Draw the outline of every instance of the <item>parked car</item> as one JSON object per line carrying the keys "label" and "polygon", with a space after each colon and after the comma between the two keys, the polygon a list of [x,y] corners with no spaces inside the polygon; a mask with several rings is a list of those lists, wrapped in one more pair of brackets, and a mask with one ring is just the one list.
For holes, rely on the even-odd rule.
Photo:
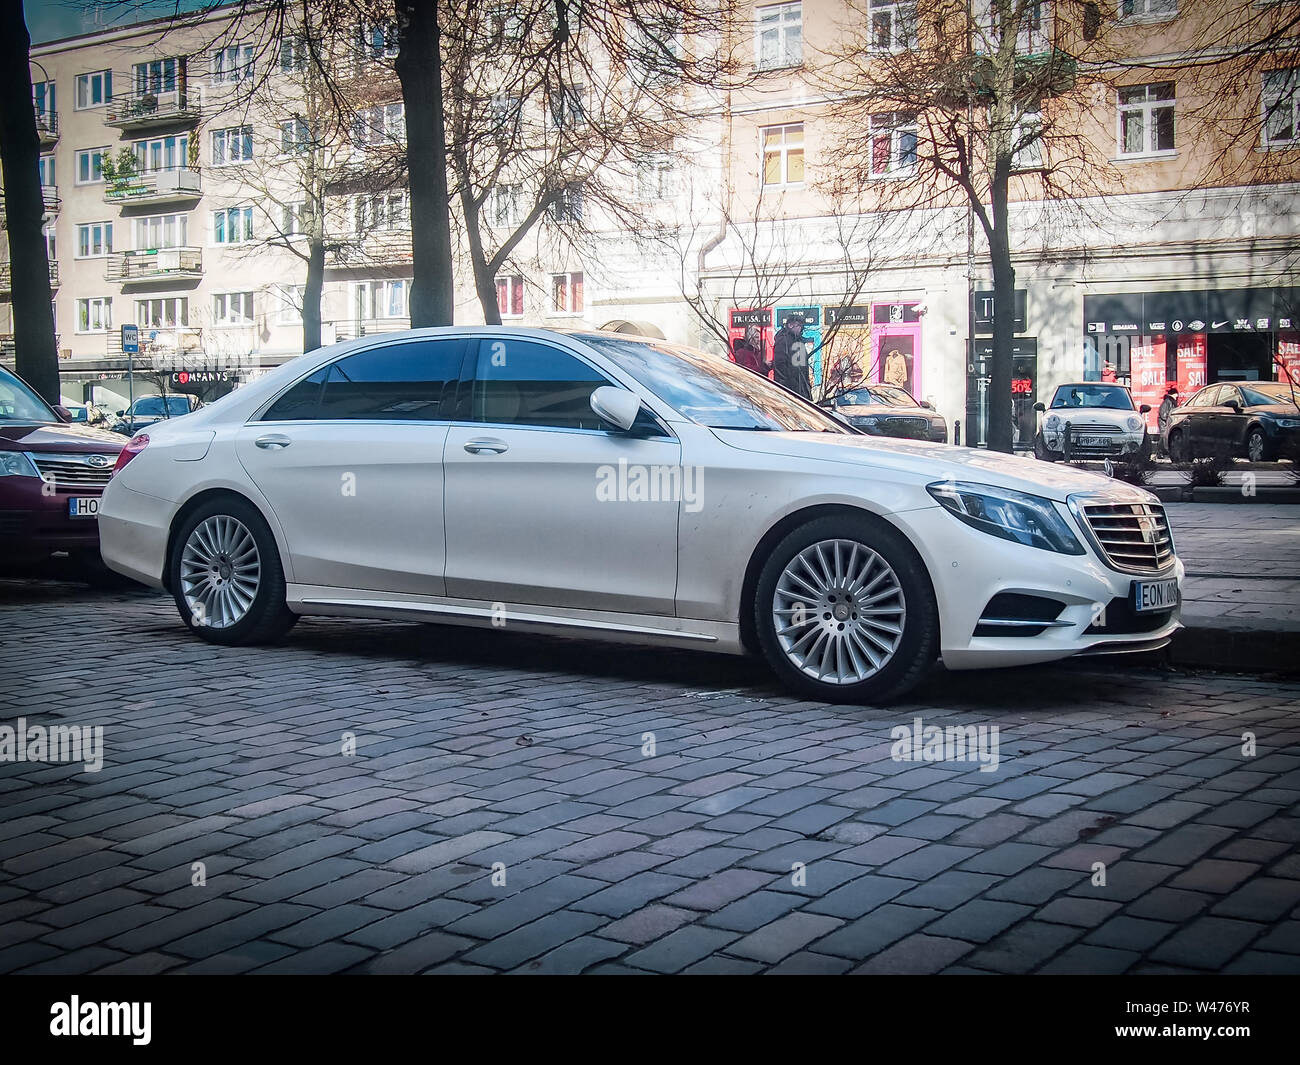
{"label": "parked car", "polygon": [[108,418],[108,411],[103,407],[96,404],[69,403],[62,405],[69,415],[69,421],[74,424],[100,425],[106,423]]}
{"label": "parked car", "polygon": [[870,435],[889,436],[946,443],[948,439],[947,421],[926,401],[918,401],[905,389],[898,386],[885,384],[871,384],[845,391],[834,398],[836,412],[850,423]]}
{"label": "parked car", "polygon": [[174,393],[166,396],[156,395],[144,396],[135,400],[128,409],[116,412],[116,419],[112,427],[112,431],[129,436],[161,420],[188,415],[200,406],[197,396]]}
{"label": "parked car", "polygon": [[1034,454],[1039,459],[1054,462],[1065,459],[1067,449],[1071,458],[1132,458],[1149,456],[1151,447],[1144,415],[1152,409],[1147,403],[1135,408],[1129,389],[1123,385],[1093,381],[1064,384],[1057,387],[1049,404],[1035,403],[1034,410],[1045,414],[1034,440]]}
{"label": "parked car", "polygon": [[1153,494],[1100,475],[999,454],[861,434],[795,394],[725,359],[646,338],[599,332],[479,327],[411,331],[359,339],[307,353],[191,416],[156,425],[129,442],[100,509],[104,557],[111,569],[172,593],[184,624],[205,641],[233,646],[275,640],[302,615],[366,616],[579,636],[727,653],[760,652],[785,684],[812,698],[844,702],[891,698],[918,682],[938,655],[950,670],[1000,666],[1162,646],[1177,628],[1182,573],[1163,508]]}
{"label": "parked car", "polygon": [[97,515],[102,493],[124,444],[121,437],[101,429],[68,422],[17,375],[0,366],[0,564],[6,571],[28,573],[60,553],[66,553],[84,574],[96,579],[105,573],[100,559]]}
{"label": "parked car", "polygon": [[1181,406],[1172,410],[1164,435],[1164,444],[1172,460],[1178,462],[1206,456],[1218,449],[1253,461],[1271,461],[1281,454],[1293,454],[1300,445],[1300,412],[1295,399],[1300,392],[1284,382],[1243,382],[1239,383],[1213,383],[1198,390]]}

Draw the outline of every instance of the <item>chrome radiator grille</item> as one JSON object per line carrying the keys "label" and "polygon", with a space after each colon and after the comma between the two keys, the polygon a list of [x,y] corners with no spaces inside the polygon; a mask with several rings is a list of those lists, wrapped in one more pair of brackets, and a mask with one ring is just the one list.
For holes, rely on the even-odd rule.
{"label": "chrome radiator grille", "polygon": [[1091,532],[1108,562],[1116,568],[1129,571],[1158,572],[1170,565],[1174,558],[1174,545],[1164,509],[1160,504],[1133,503],[1129,504],[1083,504],[1082,510]]}
{"label": "chrome radiator grille", "polygon": [[[62,454],[58,455],[28,453],[43,479],[61,488],[87,488],[102,489],[110,481],[115,462],[115,455]],[[96,464],[97,460],[106,460],[104,465]]]}

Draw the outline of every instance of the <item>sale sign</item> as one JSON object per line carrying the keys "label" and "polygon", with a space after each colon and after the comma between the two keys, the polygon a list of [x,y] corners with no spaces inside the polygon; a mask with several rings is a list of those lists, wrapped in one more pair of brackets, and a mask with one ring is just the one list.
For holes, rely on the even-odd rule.
{"label": "sale sign", "polygon": [[1207,352],[1206,333],[1180,334],[1176,352],[1179,396],[1180,404],[1185,402],[1190,395],[1207,383]]}
{"label": "sale sign", "polygon": [[730,348],[729,355],[735,362],[735,353],[737,346],[743,344],[759,352],[761,362],[766,363],[772,359],[774,336],[772,307],[766,308],[734,308],[729,310],[728,331]]}
{"label": "sale sign", "polygon": [[1149,431],[1158,431],[1158,409],[1166,389],[1166,341],[1163,335],[1141,337],[1141,343],[1133,344],[1130,354],[1130,386],[1135,407],[1145,404],[1152,408],[1145,416]]}
{"label": "sale sign", "polygon": [[1277,355],[1275,361],[1275,375],[1278,381],[1287,382],[1300,389],[1300,333],[1284,332],[1278,335]]}

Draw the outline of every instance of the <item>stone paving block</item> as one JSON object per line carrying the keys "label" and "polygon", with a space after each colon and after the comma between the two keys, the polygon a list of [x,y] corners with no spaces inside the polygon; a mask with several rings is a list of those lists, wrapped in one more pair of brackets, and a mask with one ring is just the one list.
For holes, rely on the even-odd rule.
{"label": "stone paving block", "polygon": [[1265,927],[1257,923],[1219,917],[1206,916],[1198,918],[1172,934],[1150,952],[1150,958],[1155,961],[1214,971],[1221,970],[1233,956],[1241,951],[1260,935]]}
{"label": "stone paving block", "polygon": [[774,964],[838,928],[843,922],[837,918],[821,915],[795,912],[787,915],[769,923],[728,946],[728,953],[770,964]]}
{"label": "stone paving block", "polygon": [[739,938],[736,932],[698,925],[692,925],[672,932],[647,946],[627,956],[624,960],[628,965],[660,973],[675,973],[717,953]]}
{"label": "stone paving block", "polygon": [[919,934],[910,935],[879,953],[852,971],[856,974],[896,975],[930,974],[939,972],[969,953],[973,945],[964,941]]}

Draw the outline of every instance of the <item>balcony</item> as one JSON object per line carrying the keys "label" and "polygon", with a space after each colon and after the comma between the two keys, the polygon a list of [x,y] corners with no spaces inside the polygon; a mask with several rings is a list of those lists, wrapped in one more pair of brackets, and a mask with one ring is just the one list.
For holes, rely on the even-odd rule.
{"label": "balcony", "polygon": [[[42,185],[43,214],[42,219],[43,224],[49,223],[58,212],[61,205],[57,187],[53,185]],[[0,191],[0,230],[8,230],[8,220],[3,191]]]}
{"label": "balcony", "polygon": [[151,93],[123,98],[114,102],[107,112],[103,124],[125,131],[139,131],[160,126],[193,126],[200,120],[200,110],[197,101],[191,102],[188,92],[180,89],[156,94]]}
{"label": "balcony", "polygon": [[[0,297],[6,297],[12,294],[12,265],[7,261],[0,264]],[[50,260],[49,265],[50,284],[52,289],[59,286],[59,276],[58,263]]]}
{"label": "balcony", "polygon": [[201,174],[197,169],[176,168],[168,170],[155,171],[124,177],[110,184],[106,183],[104,191],[104,202],[127,207],[142,205],[156,205],[178,203],[197,200],[203,196]]}
{"label": "balcony", "polygon": [[125,285],[192,280],[198,280],[203,276],[202,251],[197,248],[167,248],[121,252],[109,258],[104,276],[106,280],[119,282]]}
{"label": "balcony", "polygon": [[42,110],[38,107],[35,112],[36,123],[40,146],[46,148],[53,146],[59,139],[57,112],[50,110]]}

